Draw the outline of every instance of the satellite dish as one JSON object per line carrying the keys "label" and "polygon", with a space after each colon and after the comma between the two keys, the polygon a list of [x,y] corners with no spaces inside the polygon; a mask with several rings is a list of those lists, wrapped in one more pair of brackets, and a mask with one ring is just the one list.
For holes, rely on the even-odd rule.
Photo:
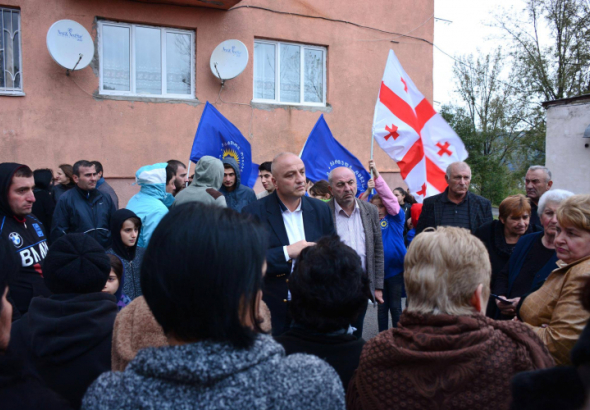
{"label": "satellite dish", "polygon": [[55,61],[57,63],[68,70],[81,70],[89,65],[94,56],[94,43],[88,31],[81,25],[74,21],[65,19],[55,22],[48,31],[46,40],[49,53]]}
{"label": "satellite dish", "polygon": [[248,63],[249,55],[247,48],[240,40],[226,40],[217,46],[212,53],[210,61],[210,67],[213,74],[222,81],[235,78],[244,71]]}

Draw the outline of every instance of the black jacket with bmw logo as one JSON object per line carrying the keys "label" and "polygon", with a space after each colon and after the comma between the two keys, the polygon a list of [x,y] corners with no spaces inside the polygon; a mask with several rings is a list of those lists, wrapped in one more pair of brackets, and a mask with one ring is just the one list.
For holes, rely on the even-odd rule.
{"label": "black jacket with bmw logo", "polygon": [[44,283],[42,273],[42,262],[48,252],[48,247],[45,226],[32,214],[27,215],[23,218],[18,217],[13,214],[8,201],[8,193],[14,174],[23,165],[12,163],[1,163],[0,168],[0,238],[11,243],[22,267],[16,278],[9,279],[9,295],[14,307],[13,319],[27,312],[32,297],[41,295],[49,297],[50,293]]}

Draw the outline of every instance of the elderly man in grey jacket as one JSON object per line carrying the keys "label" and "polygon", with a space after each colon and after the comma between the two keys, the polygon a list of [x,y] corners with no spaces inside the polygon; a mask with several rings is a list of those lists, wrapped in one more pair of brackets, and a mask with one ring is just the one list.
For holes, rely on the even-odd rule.
{"label": "elderly man in grey jacket", "polygon": [[[329,176],[330,191],[333,198],[327,203],[331,211],[337,233],[343,242],[355,250],[361,259],[362,265],[369,278],[372,295],[378,303],[383,303],[382,291],[384,284],[384,257],[379,215],[375,205],[356,199],[357,187],[356,177],[352,170],[346,167],[340,167],[332,170]],[[352,325],[357,329],[354,333],[357,338],[362,337],[365,310]]]}
{"label": "elderly man in grey jacket", "polygon": [[209,156],[204,156],[196,163],[194,177],[192,183],[185,189],[178,193],[171,208],[185,203],[196,202],[208,205],[215,205],[221,207],[227,207],[225,197],[218,190],[222,185],[224,174],[224,167],[222,161],[216,158]]}

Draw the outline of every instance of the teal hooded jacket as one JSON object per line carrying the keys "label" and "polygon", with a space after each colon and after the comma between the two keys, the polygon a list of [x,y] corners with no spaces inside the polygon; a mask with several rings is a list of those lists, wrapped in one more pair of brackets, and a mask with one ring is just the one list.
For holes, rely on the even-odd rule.
{"label": "teal hooded jacket", "polygon": [[140,192],[133,196],[128,203],[126,208],[132,211],[141,219],[142,227],[138,241],[138,247],[147,248],[150,239],[155,229],[163,217],[169,212],[169,208],[175,199],[171,194],[166,192],[166,169],[167,163],[159,163],[142,167],[136,172],[136,183],[141,187]]}

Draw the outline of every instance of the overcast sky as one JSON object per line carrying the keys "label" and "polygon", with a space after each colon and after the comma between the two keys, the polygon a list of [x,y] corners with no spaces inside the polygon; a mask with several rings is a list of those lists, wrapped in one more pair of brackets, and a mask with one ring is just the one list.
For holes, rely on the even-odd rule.
{"label": "overcast sky", "polygon": [[[506,45],[505,41],[500,38],[501,31],[486,25],[494,21],[494,13],[499,11],[502,7],[508,8],[512,5],[515,12],[520,12],[523,7],[523,0],[435,0],[435,17],[452,21],[452,23],[447,23],[440,21],[435,21],[434,38],[434,43],[447,53],[453,56],[471,53],[475,54],[479,48],[482,52],[488,53],[494,50],[500,45]],[[434,94],[435,108],[440,109],[442,104],[458,100],[457,94],[453,92],[454,88],[452,69],[454,61],[435,48],[434,53]]]}

